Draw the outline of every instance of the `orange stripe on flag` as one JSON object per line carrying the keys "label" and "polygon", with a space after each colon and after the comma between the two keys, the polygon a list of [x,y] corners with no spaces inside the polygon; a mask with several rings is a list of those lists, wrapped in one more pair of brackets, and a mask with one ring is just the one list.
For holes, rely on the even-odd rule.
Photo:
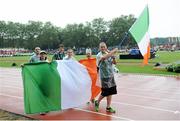
{"label": "orange stripe on flag", "polygon": [[93,99],[100,93],[101,89],[100,87],[96,86],[97,76],[97,72],[96,59],[94,58],[90,58],[92,59],[83,59],[79,61],[79,62],[85,66],[86,66],[87,69],[92,81],[91,91],[92,93],[91,99]]}
{"label": "orange stripe on flag", "polygon": [[144,57],[143,64],[146,65],[148,64],[148,60],[150,57],[150,42],[148,45],[147,52],[144,56],[143,59]]}

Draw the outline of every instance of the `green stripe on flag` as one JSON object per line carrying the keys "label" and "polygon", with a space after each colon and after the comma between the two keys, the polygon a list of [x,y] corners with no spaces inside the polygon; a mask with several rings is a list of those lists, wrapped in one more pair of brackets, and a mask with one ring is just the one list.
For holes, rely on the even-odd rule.
{"label": "green stripe on flag", "polygon": [[147,5],[143,11],[140,16],[132,26],[129,31],[130,31],[130,32],[138,44],[140,41],[141,41],[145,34],[148,30],[149,26],[149,14],[148,7]]}
{"label": "green stripe on flag", "polygon": [[45,62],[40,62],[42,63],[32,63],[24,64],[24,66],[22,69],[22,73],[24,88],[24,100],[25,112],[28,114],[38,113],[43,112],[55,110],[59,110],[61,109],[60,94],[60,76],[57,70],[57,66],[56,62],[49,63]]}

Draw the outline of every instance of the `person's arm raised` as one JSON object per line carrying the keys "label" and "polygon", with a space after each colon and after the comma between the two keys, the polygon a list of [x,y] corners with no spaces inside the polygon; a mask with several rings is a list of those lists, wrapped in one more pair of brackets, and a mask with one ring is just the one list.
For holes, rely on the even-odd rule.
{"label": "person's arm raised", "polygon": [[118,50],[118,48],[116,48],[114,49],[107,54],[105,55],[103,55],[103,58],[102,56],[100,60],[104,60],[114,55]]}

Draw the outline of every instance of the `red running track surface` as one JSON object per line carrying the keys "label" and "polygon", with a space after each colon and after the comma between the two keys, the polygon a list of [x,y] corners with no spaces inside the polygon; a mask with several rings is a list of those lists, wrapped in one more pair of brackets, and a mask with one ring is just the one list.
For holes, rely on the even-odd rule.
{"label": "red running track surface", "polygon": [[21,75],[21,70],[16,68],[0,68],[0,109],[30,117],[31,118],[45,120],[49,119],[54,120],[56,119],[63,120],[118,120],[122,119],[127,120],[180,120],[180,77],[169,77],[148,75],[122,74],[116,74],[116,81],[118,90],[118,94],[113,96],[112,103],[112,107],[116,108],[116,113],[114,114],[109,113],[105,112],[106,102],[105,98],[100,105],[100,111],[95,113],[93,104],[85,104],[80,107],[66,110],[50,112],[43,116],[38,114],[34,115],[27,115],[24,113],[23,94],[23,87]]}

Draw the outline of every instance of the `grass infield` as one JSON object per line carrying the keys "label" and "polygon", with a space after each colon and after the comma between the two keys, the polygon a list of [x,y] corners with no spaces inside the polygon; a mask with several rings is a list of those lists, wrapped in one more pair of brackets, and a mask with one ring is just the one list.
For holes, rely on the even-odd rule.
{"label": "grass infield", "polygon": [[[180,60],[180,51],[174,52],[165,52],[161,51],[156,53],[157,57],[149,60],[149,64],[147,66],[143,66],[142,63],[143,60],[141,59],[122,59],[122,60],[118,58],[118,54],[117,57],[117,66],[119,69],[121,74],[122,73],[132,73],[149,74],[172,75],[179,76],[179,74],[174,72],[167,72],[165,69],[157,70],[154,69],[154,65],[157,63],[160,63],[164,65]],[[29,61],[30,56],[21,56],[17,57],[0,57],[0,67],[12,67],[12,64],[15,63],[16,63],[17,66],[13,66],[19,68],[21,64],[26,63]],[[85,58],[87,57],[84,55],[77,55],[74,57],[78,60]],[[48,60],[51,60],[52,56],[53,55],[48,55]],[[95,57],[95,55],[92,56]]]}

